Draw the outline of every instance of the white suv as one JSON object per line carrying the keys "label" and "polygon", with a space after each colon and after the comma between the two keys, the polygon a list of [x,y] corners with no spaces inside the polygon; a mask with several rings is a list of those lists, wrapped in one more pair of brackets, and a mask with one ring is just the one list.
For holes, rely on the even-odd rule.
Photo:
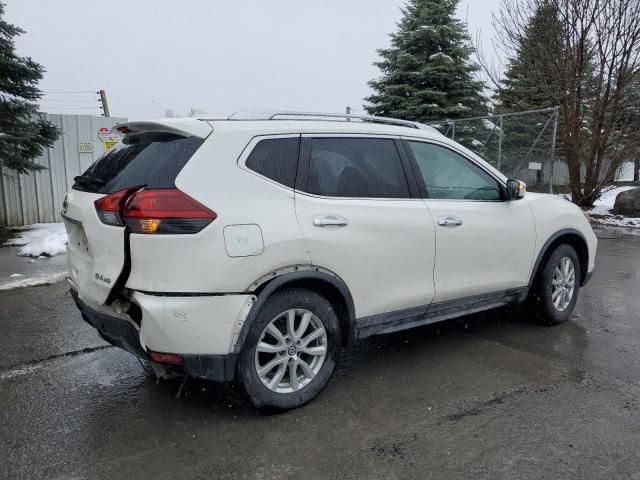
{"label": "white suv", "polygon": [[124,140],[77,178],[62,207],[69,238],[68,249],[71,290],[84,319],[107,341],[151,362],[159,375],[181,374],[219,381],[239,381],[257,408],[284,409],[300,406],[317,395],[330,379],[342,348],[357,339],[419,326],[526,300],[527,309],[549,324],[567,320],[577,302],[578,292],[593,272],[597,238],[578,207],[556,196],[526,193],[523,183],[509,179],[473,153],[429,127],[393,119],[288,112],[249,119],[189,119],[131,122],[116,126]]}

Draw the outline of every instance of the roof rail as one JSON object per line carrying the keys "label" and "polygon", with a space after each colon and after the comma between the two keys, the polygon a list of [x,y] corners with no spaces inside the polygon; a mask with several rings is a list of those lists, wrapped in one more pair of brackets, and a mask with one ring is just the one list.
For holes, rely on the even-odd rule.
{"label": "roof rail", "polygon": [[239,111],[229,116],[226,120],[298,120],[319,119],[325,121],[350,121],[354,120],[366,123],[376,123],[401,126],[418,129],[435,130],[430,126],[416,122],[384,117],[365,115],[343,114],[316,112],[282,111]]}

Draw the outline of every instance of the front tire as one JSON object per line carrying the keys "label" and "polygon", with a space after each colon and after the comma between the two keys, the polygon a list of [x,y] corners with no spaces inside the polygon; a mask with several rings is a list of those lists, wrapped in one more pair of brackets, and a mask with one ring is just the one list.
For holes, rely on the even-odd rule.
{"label": "front tire", "polygon": [[240,355],[239,364],[239,377],[251,403],[258,409],[268,411],[282,411],[299,407],[316,397],[326,385],[331,377],[341,350],[341,336],[340,323],[329,301],[317,293],[305,289],[293,288],[274,293],[265,303],[255,318]]}
{"label": "front tire", "polygon": [[568,320],[577,302],[580,286],[581,273],[578,255],[572,245],[562,244],[556,248],[538,273],[529,300],[529,307],[534,319],[539,323],[550,325],[562,323]]}

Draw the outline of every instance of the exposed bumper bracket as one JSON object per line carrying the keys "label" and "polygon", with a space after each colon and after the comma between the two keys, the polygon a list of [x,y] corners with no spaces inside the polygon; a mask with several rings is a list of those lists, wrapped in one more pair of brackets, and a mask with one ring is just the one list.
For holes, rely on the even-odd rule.
{"label": "exposed bumper bracket", "polygon": [[73,289],[70,290],[71,295],[82,314],[82,318],[89,324],[98,330],[98,332],[102,338],[113,345],[118,347],[143,359],[149,359],[149,355],[142,347],[140,343],[138,331],[133,324],[122,319],[104,314],[90,307],[78,297],[78,292]]}

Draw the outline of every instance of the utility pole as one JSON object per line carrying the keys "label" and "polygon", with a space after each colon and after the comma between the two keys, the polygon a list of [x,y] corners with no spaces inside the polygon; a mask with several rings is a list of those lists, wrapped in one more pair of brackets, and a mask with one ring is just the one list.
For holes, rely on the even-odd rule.
{"label": "utility pole", "polygon": [[106,117],[110,117],[110,114],[108,106],[106,94],[105,90],[101,89],[99,92],[104,116]]}
{"label": "utility pole", "polygon": [[555,156],[556,152],[556,141],[558,125],[559,115],[559,108],[555,107],[553,115],[553,126],[551,144],[551,162],[549,184],[549,193],[553,194],[553,185],[556,162]]}

